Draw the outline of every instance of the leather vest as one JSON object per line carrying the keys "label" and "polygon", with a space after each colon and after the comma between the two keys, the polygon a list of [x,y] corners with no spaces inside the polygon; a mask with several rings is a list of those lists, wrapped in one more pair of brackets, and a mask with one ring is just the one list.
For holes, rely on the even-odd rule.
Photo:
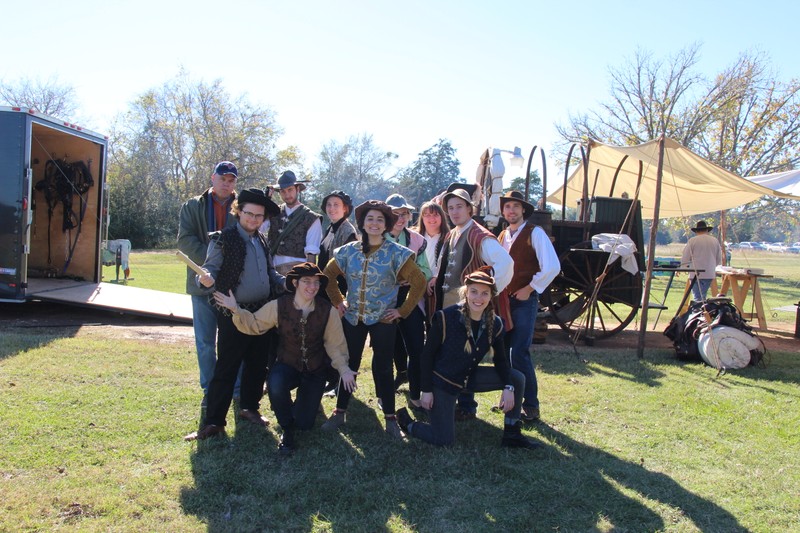
{"label": "leather vest", "polygon": [[[512,294],[524,286],[529,285],[533,276],[541,270],[539,262],[535,251],[532,246],[531,235],[535,225],[527,223],[518,231],[520,232],[509,249],[509,253],[514,261],[514,271],[513,276],[509,284],[505,290],[508,294]],[[506,227],[497,238],[502,244],[506,234],[509,230]]]}
{"label": "leather vest", "polygon": [[[286,216],[286,208],[285,204],[281,206],[280,215],[271,219],[268,232],[268,240],[273,258],[278,255],[292,257],[305,258],[306,235],[311,226],[320,216],[302,204],[290,215]],[[300,219],[287,231],[283,231],[295,217]]]}
{"label": "leather vest", "polygon": [[278,298],[278,337],[277,360],[294,368],[299,371],[313,372],[322,368],[325,364],[324,332],[330,315],[331,304],[319,297],[315,298],[313,310],[304,318],[301,310],[294,308],[294,294],[287,294]]}

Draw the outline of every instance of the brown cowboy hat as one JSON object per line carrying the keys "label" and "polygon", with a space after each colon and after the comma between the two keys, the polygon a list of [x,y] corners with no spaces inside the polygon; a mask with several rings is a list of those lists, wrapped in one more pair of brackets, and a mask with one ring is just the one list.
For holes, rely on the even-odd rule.
{"label": "brown cowboy hat", "polygon": [[448,200],[453,197],[461,199],[466,202],[468,206],[475,207],[469,192],[462,188],[457,188],[452,191],[447,192],[442,199],[442,206],[446,209]]}
{"label": "brown cowboy hat", "polygon": [[386,230],[393,228],[397,221],[397,216],[393,213],[392,208],[383,201],[375,200],[368,200],[355,208],[355,217],[357,222],[357,226],[363,227],[365,217],[368,211],[372,210],[376,210],[382,213],[386,221]]}
{"label": "brown cowboy hat", "polygon": [[495,280],[493,276],[494,272],[493,268],[487,265],[480,267],[465,277],[464,284],[482,284],[495,287]]}
{"label": "brown cowboy hat", "polygon": [[514,190],[515,191],[510,191],[500,197],[500,205],[501,211],[506,203],[510,201],[515,201],[521,203],[523,207],[523,218],[528,219],[533,214],[535,209],[533,205],[526,201],[522,193]]}
{"label": "brown cowboy hat", "polygon": [[302,277],[318,277],[320,282],[320,290],[325,290],[327,285],[328,279],[323,273],[317,265],[309,262],[303,262],[292,267],[286,276],[286,290],[291,293],[295,292],[296,288],[294,285],[293,280],[298,280]]}

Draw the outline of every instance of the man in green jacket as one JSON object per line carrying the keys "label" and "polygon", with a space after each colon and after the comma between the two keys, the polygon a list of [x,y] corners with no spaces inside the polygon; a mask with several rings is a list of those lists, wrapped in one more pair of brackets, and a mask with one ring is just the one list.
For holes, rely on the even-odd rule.
{"label": "man in green jacket", "polygon": [[[209,234],[237,224],[236,218],[230,214],[232,204],[236,199],[235,187],[238,175],[237,168],[232,162],[223,161],[217,164],[211,176],[211,187],[200,195],[187,200],[181,208],[178,235],[178,248],[200,266],[205,263],[209,241]],[[191,295],[193,311],[193,321],[200,378],[200,385],[204,393],[200,411],[205,412],[207,391],[213,375],[216,362],[216,344],[217,322],[215,313],[207,295],[196,282],[195,273],[187,267],[186,292]],[[240,375],[234,390],[235,399],[239,396]]]}

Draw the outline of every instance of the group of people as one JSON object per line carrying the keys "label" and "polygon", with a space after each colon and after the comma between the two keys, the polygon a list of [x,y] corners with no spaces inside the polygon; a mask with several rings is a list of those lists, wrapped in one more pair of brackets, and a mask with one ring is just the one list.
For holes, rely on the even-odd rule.
{"label": "group of people", "polygon": [[[532,448],[538,444],[522,434],[522,423],[539,420],[540,412],[536,376],[530,350],[539,297],[561,269],[548,234],[529,220],[535,208],[516,190],[500,198],[506,227],[497,237],[475,219],[477,186],[457,182],[420,207],[416,228],[408,227],[417,209],[397,193],[384,200],[368,200],[355,207],[345,191],[333,191],[323,198],[321,207],[330,223],[323,230],[322,217],[300,201],[306,185],[288,170],[267,191],[254,188],[235,192],[237,168],[227,160],[215,166],[209,190],[183,204],[177,246],[202,268],[202,275],[187,269],[187,292],[192,295],[195,337],[203,396],[199,430],[186,436],[187,440],[205,439],[225,432],[225,419],[233,401],[237,418],[263,427],[269,423],[259,410],[266,382],[270,404],[281,430],[280,453],[288,455],[296,449],[296,431],[312,429],[326,388],[336,391],[336,407],[320,428],[333,432],[346,424],[348,404],[354,392],[368,335],[372,351],[372,376],[387,435],[399,439],[405,434],[443,447],[455,442],[455,421],[476,417],[475,392],[502,390],[499,407],[505,414],[502,446]],[[407,381],[409,391],[408,408],[396,408],[396,390]],[[283,203],[279,206],[270,198],[276,189]]]}

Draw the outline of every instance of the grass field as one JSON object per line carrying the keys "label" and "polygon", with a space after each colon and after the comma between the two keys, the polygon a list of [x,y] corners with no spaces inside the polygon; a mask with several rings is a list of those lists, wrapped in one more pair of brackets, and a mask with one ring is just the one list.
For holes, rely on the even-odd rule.
{"label": "grass field", "polygon": [[[774,308],[792,306],[800,301],[800,255],[763,252],[745,252],[733,250],[732,265],[736,267],[761,268],[773,278],[764,278],[761,282],[763,303],[767,316],[768,325],[773,324],[786,326],[795,322],[796,311],[776,311]],[[148,251],[146,252],[133,252],[130,257],[131,279],[127,283],[132,286],[181,293],[185,293],[185,266],[174,257],[174,251]],[[686,273],[676,276],[666,302],[668,309],[662,312],[658,324],[665,326],[679,305],[687,279]],[[655,276],[653,280],[651,302],[662,300],[668,278],[664,276]],[[672,245],[657,248],[657,257],[680,257],[682,245]],[[115,267],[103,267],[103,279],[107,281],[114,280],[116,276]],[[658,311],[651,310],[648,319],[649,324],[654,324]],[[748,298],[746,305],[752,305],[752,299]],[[751,308],[744,312],[752,312]]]}
{"label": "grass field", "polygon": [[[643,362],[630,350],[585,349],[580,358],[550,346],[538,347],[536,356],[544,422],[524,431],[545,445],[533,453],[499,448],[502,418],[489,410],[498,394],[480,394],[479,420],[458,424],[456,447],[442,451],[418,441],[392,442],[382,433],[368,369],[364,369],[346,432],[332,435],[315,430],[300,436],[298,453],[286,460],[276,455],[277,433],[229,423],[229,436],[199,443],[184,443],[181,436],[197,427],[199,395],[193,342],[190,337],[163,343],[121,327],[86,326],[78,328],[4,328],[0,334],[0,404],[3,410],[0,437],[0,531],[426,531],[431,532],[520,531],[800,531],[800,428],[798,353],[774,353],[767,369],[750,368],[716,378],[713,368],[676,362],[668,351],[650,350]],[[334,401],[325,398],[324,405],[329,412]],[[262,411],[276,424],[265,404]]]}

